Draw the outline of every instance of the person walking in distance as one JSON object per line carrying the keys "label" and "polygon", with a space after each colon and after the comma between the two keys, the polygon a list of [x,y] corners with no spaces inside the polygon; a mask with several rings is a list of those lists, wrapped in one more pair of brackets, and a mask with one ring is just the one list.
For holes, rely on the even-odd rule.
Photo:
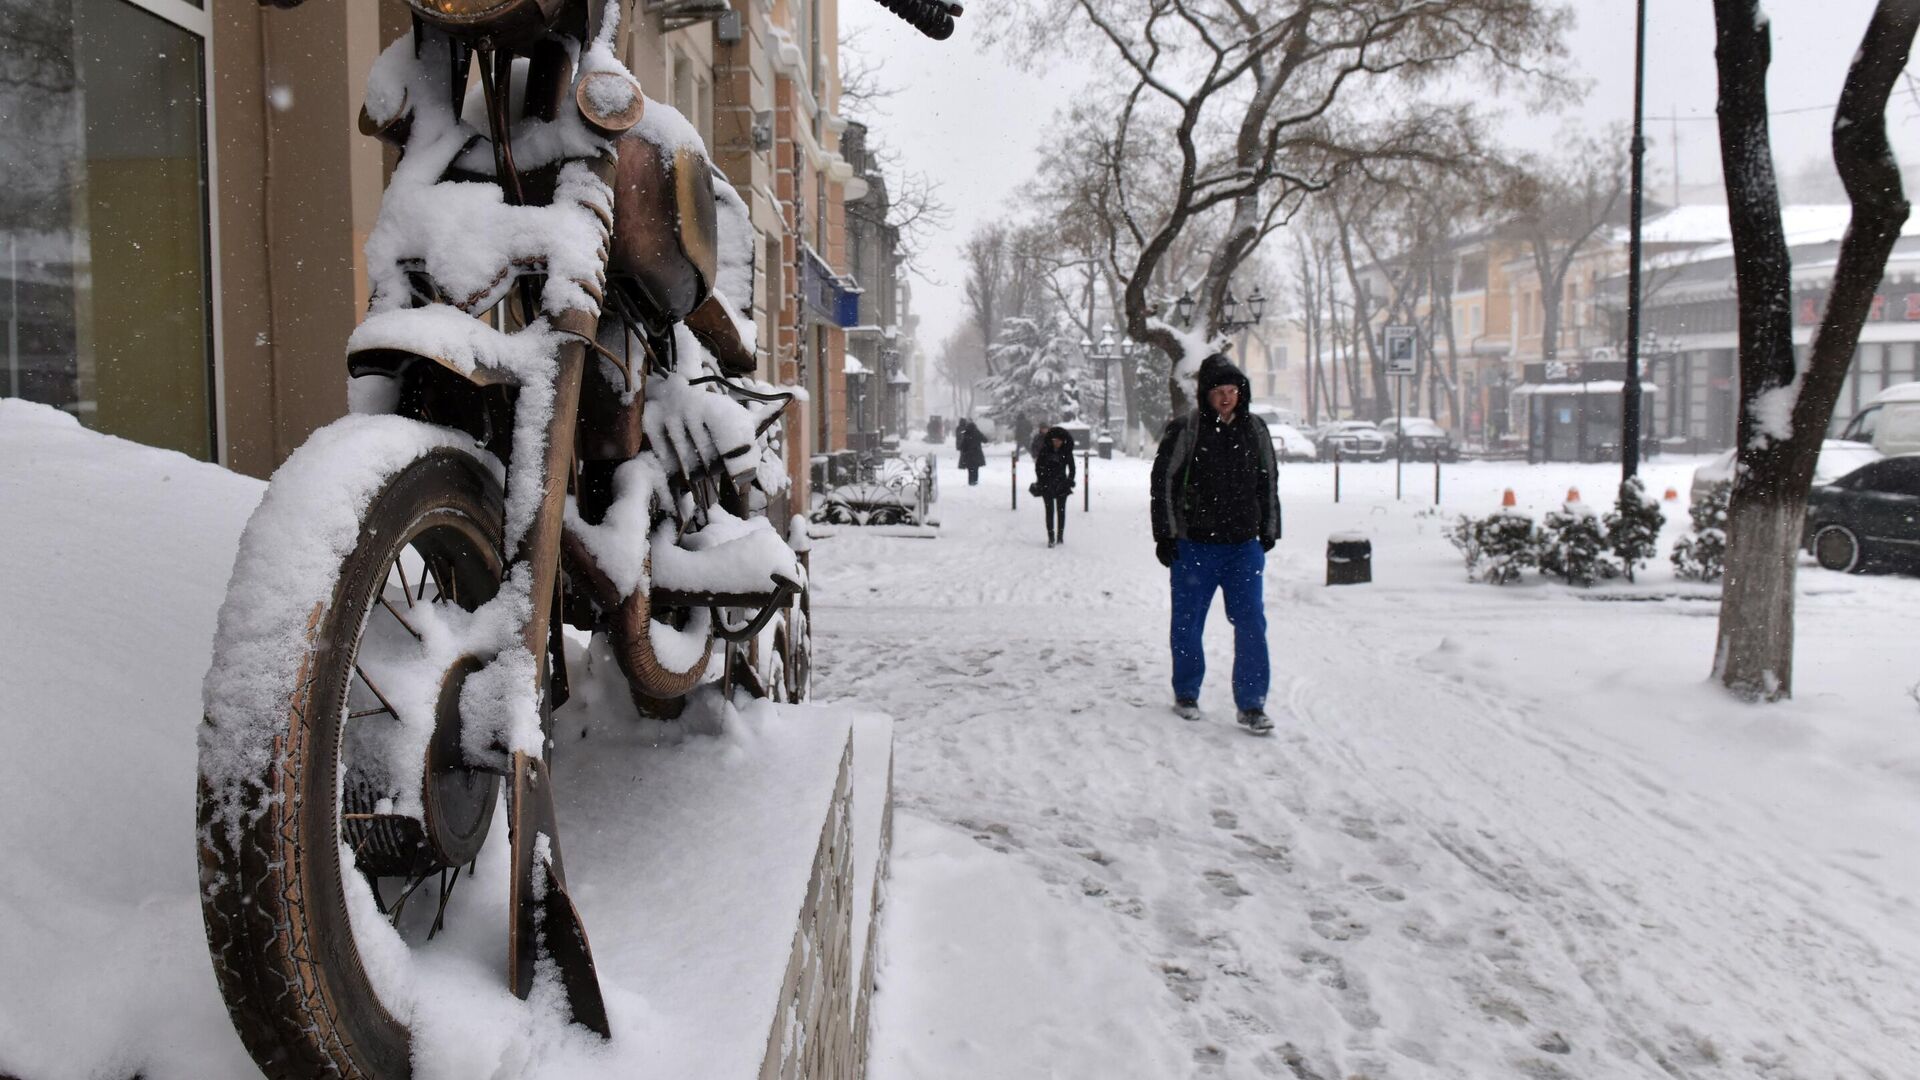
{"label": "person walking in distance", "polygon": [[1199,720],[1198,698],[1205,672],[1202,631],[1215,591],[1221,592],[1234,635],[1234,660],[1231,680],[1238,722],[1256,735],[1273,729],[1264,707],[1271,680],[1263,597],[1265,556],[1281,535],[1281,510],[1277,489],[1277,470],[1270,435],[1263,421],[1251,413],[1249,379],[1223,355],[1215,354],[1204,359],[1197,374],[1198,408],[1167,423],[1152,466],[1151,519],[1158,560],[1170,569],[1172,679],[1176,713],[1186,720]]}
{"label": "person walking in distance", "polygon": [[1049,548],[1064,543],[1067,498],[1075,486],[1074,439],[1070,432],[1059,426],[1047,428],[1035,445],[1033,463],[1036,478],[1029,491],[1041,499],[1044,506]]}
{"label": "person walking in distance", "polygon": [[969,486],[977,486],[979,471],[985,464],[982,434],[971,419],[962,419],[957,428],[955,438],[959,456],[959,466],[967,472]]}

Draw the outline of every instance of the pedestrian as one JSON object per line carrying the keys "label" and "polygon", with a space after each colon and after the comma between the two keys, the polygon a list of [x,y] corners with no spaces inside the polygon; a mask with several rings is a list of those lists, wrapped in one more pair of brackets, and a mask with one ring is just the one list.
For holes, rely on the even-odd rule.
{"label": "pedestrian", "polygon": [[1016,450],[1027,449],[1034,433],[1034,427],[1031,419],[1025,412],[1016,416],[1013,428],[1013,437]]}
{"label": "pedestrian", "polygon": [[969,486],[977,486],[979,471],[985,464],[982,433],[970,419],[962,419],[956,430],[956,445],[959,451],[959,466],[967,472]]}
{"label": "pedestrian", "polygon": [[1075,486],[1074,440],[1071,433],[1058,425],[1045,430],[1035,444],[1033,463],[1036,480],[1030,485],[1030,493],[1041,499],[1044,505],[1049,549],[1063,543],[1067,499]]}
{"label": "pedestrian", "polygon": [[1202,631],[1215,591],[1221,592],[1234,635],[1232,687],[1239,723],[1258,735],[1272,731],[1264,706],[1271,681],[1263,598],[1264,558],[1280,536],[1282,523],[1273,446],[1265,422],[1251,413],[1249,379],[1224,355],[1214,354],[1203,360],[1197,376],[1198,408],[1167,423],[1152,467],[1151,518],[1158,560],[1170,569],[1172,679],[1176,713],[1186,720],[1199,720],[1198,698],[1205,671]]}

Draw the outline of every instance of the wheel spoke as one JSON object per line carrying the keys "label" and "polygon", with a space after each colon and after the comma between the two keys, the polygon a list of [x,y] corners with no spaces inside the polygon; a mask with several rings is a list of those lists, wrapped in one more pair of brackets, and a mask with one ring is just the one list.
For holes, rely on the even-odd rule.
{"label": "wheel spoke", "polygon": [[364,669],[357,662],[354,666],[354,672],[382,706],[382,710],[398,719],[398,714],[387,697],[382,693],[378,687],[367,675]]}
{"label": "wheel spoke", "polygon": [[394,566],[401,580],[403,597],[406,598],[409,607],[413,607],[413,600],[411,594],[411,587],[408,582],[404,567],[404,562],[406,551],[404,547],[395,559]]}
{"label": "wheel spoke", "polygon": [[393,905],[390,915],[390,922],[397,931],[399,925],[399,921],[410,898],[431,875],[431,871],[412,878],[400,897]]}
{"label": "wheel spoke", "polygon": [[[418,642],[425,643],[422,635],[390,602],[383,594],[379,599],[380,604],[385,607],[398,623],[404,629]],[[411,607],[413,602],[410,596],[407,596],[408,606]],[[422,584],[424,590],[424,578]]]}
{"label": "wheel spoke", "polygon": [[434,921],[429,930],[428,937],[429,942],[443,928],[447,906],[452,892],[460,877],[461,867],[455,865],[449,878],[447,869],[443,868],[440,872],[440,894]]}

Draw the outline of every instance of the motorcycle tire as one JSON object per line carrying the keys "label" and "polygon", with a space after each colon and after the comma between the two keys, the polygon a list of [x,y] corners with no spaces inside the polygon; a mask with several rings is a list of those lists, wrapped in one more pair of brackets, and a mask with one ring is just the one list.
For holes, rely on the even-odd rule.
{"label": "motorcycle tire", "polygon": [[[235,815],[232,789],[211,791],[203,758],[199,805],[203,915],[218,982],[241,1040],[267,1077],[408,1077],[412,1069],[406,1002],[388,1003],[376,988],[348,909],[355,878],[370,884],[383,917],[379,875],[398,873],[418,888],[438,869],[442,886],[433,931],[448,914],[449,858],[471,862],[486,837],[498,803],[499,776],[459,766],[445,777],[426,770],[422,784],[451,784],[443,812],[462,813],[458,854],[424,836],[435,831],[433,808],[417,819],[386,813],[367,801],[365,771],[352,746],[367,746],[356,725],[379,724],[361,662],[378,663],[380,641],[397,640],[382,607],[411,632],[402,613],[414,604],[453,603],[470,612],[498,592],[504,569],[502,488],[488,464],[457,445],[428,447],[389,475],[359,516],[359,539],[341,560],[332,594],[302,625],[277,628],[307,641],[299,680],[282,713],[261,724],[265,773],[247,778],[245,804]],[[396,930],[405,911],[410,890],[391,906]],[[424,899],[411,912],[414,931],[434,900]],[[446,729],[446,682],[434,739]],[[418,598],[404,571],[416,567]],[[399,594],[391,581],[398,566]]]}

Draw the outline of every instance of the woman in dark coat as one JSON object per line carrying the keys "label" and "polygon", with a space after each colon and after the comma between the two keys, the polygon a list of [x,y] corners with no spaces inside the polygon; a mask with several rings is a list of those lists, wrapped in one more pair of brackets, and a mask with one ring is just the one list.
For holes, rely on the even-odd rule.
{"label": "woman in dark coat", "polygon": [[1030,489],[1044,504],[1049,548],[1063,543],[1067,496],[1074,490],[1076,475],[1073,435],[1062,427],[1054,426],[1047,429],[1035,447],[1034,466],[1036,479]]}
{"label": "woman in dark coat", "polygon": [[955,434],[956,446],[959,452],[959,466],[968,473],[970,487],[978,484],[978,472],[985,464],[982,435],[977,426],[969,419],[962,419],[959,423]]}

